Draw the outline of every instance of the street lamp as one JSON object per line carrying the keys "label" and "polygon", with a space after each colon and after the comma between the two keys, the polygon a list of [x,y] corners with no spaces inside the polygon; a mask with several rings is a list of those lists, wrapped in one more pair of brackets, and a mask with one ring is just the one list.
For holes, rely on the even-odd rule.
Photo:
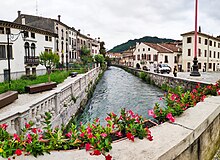
{"label": "street lamp", "polygon": [[21,35],[23,40],[25,40],[25,36],[24,36],[26,31],[20,31],[20,32],[16,34],[12,34],[10,31],[10,28],[6,28],[7,40],[7,52],[8,68],[8,76],[9,88],[11,88],[11,70],[10,72],[11,68],[10,63],[10,58],[12,58],[12,53],[10,53],[10,44],[9,46],[10,41],[13,42],[15,42],[19,37]]}
{"label": "street lamp", "polygon": [[192,66],[193,68],[190,74],[190,76],[200,76],[200,74],[198,70],[198,66],[197,53],[197,25],[198,9],[198,0],[195,0],[195,27],[194,40],[195,38],[194,47],[194,55],[193,66]]}

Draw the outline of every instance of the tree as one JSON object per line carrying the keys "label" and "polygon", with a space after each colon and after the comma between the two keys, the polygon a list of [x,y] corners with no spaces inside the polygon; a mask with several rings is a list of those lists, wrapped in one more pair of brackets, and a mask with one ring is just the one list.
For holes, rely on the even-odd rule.
{"label": "tree", "polygon": [[90,50],[86,47],[85,46],[81,48],[81,56],[80,56],[82,61],[84,65],[88,65],[86,64],[93,62],[93,58],[90,53]]}
{"label": "tree", "polygon": [[45,66],[47,70],[48,78],[49,83],[51,81],[50,77],[51,69],[56,66],[59,62],[59,55],[55,54],[57,53],[49,52],[41,52],[40,56],[39,54],[40,64]]}
{"label": "tree", "polygon": [[105,62],[105,59],[103,55],[102,54],[98,54],[94,56],[94,58],[97,63],[101,63],[101,64]]}
{"label": "tree", "polygon": [[103,40],[101,43],[100,41],[100,48],[99,53],[103,55],[105,57],[106,52],[106,48],[104,47],[105,43]]}

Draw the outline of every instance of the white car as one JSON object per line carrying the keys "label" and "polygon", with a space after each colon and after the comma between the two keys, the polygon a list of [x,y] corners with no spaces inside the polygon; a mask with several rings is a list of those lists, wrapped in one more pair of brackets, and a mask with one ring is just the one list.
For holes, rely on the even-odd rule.
{"label": "white car", "polygon": [[171,67],[167,64],[158,64],[157,69],[156,67],[156,72],[159,73],[163,74],[164,73],[168,73],[168,75],[171,71]]}

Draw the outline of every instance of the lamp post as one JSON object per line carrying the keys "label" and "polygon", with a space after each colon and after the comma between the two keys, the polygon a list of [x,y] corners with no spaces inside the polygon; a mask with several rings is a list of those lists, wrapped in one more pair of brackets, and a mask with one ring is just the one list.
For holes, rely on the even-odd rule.
{"label": "lamp post", "polygon": [[[25,32],[26,31],[21,31],[17,34],[13,34],[10,32],[10,28],[6,28],[7,40],[7,52],[8,68],[8,75],[9,89],[11,88],[11,69],[10,62],[10,58],[12,58],[12,53],[10,53],[10,41],[13,42],[14,42],[18,39],[21,34],[24,34]],[[22,35],[22,39],[25,40],[25,39],[24,35]]]}
{"label": "lamp post", "polygon": [[198,10],[198,0],[195,0],[195,25],[194,40],[195,38],[194,45],[194,52],[193,67],[192,65],[193,69],[190,74],[190,76],[201,76],[198,70],[198,66],[197,53],[197,39],[198,35],[197,30],[197,26]]}

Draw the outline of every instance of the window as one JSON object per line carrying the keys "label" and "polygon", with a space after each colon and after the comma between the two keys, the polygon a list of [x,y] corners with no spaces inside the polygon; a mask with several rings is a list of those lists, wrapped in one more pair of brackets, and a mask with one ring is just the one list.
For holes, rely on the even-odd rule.
{"label": "window", "polygon": [[71,46],[71,37],[69,37],[69,42]]}
{"label": "window", "polygon": [[61,39],[63,40],[64,38],[64,33],[63,28],[61,31],[62,35]]}
{"label": "window", "polygon": [[148,48],[148,51],[150,51],[150,48]]}
{"label": "window", "polygon": [[50,35],[49,37],[49,41],[51,42],[52,41],[52,37]]}
{"label": "window", "polygon": [[61,45],[61,52],[63,52],[64,48],[64,44],[62,40]]}
{"label": "window", "polygon": [[52,49],[50,48],[45,48],[45,52],[49,52],[48,53],[52,52]]}
{"label": "window", "polygon": [[56,28],[56,32],[58,35],[59,30],[57,26]]}
{"label": "window", "polygon": [[212,55],[212,51],[211,50],[209,56],[211,59]]}
{"label": "window", "polygon": [[59,50],[59,42],[57,38],[56,43],[56,48],[58,52]]}
{"label": "window", "polygon": [[212,45],[212,41],[210,39],[209,44],[211,47]]}
{"label": "window", "polygon": [[214,47],[216,47],[216,42],[214,42]]}
{"label": "window", "polygon": [[29,47],[29,43],[27,42],[26,41],[24,46],[25,50],[25,56],[29,57],[30,55]]}
{"label": "window", "polygon": [[192,42],[192,38],[191,37],[187,37],[187,43],[191,43]]}
{"label": "window", "polygon": [[66,43],[66,53],[68,53],[68,43]]}
{"label": "window", "polygon": [[218,43],[218,48],[220,48],[220,43]]}
{"label": "window", "polygon": [[216,52],[214,50],[213,57],[214,58],[216,58]]}
{"label": "window", "polygon": [[198,69],[201,69],[201,63],[198,63]]}
{"label": "window", "polygon": [[141,58],[142,59],[144,59],[144,55],[142,53]]}
{"label": "window", "polygon": [[140,52],[140,49],[138,49],[138,52]]}
{"label": "window", "polygon": [[191,49],[188,49],[188,56],[191,56]]}
{"label": "window", "polygon": [[204,57],[207,57],[207,50],[205,50],[204,53]]}
{"label": "window", "polygon": [[208,40],[206,38],[205,40],[205,45],[209,44],[208,43]]}
{"label": "window", "polygon": [[35,57],[35,48],[36,48],[34,43],[32,43],[31,46],[31,56]]}
{"label": "window", "polygon": [[168,56],[166,54],[165,57],[164,63],[168,63]]}
{"label": "window", "polygon": [[29,33],[30,32],[26,31],[25,30],[24,35],[25,38],[29,37]]}
{"label": "window", "polygon": [[31,38],[35,39],[35,33],[31,32]]}
{"label": "window", "polygon": [[0,34],[4,34],[4,27],[0,27]]}
{"label": "window", "polygon": [[0,59],[5,59],[6,58],[6,54],[5,45],[0,45]]}
{"label": "window", "polygon": [[143,51],[145,51],[145,48],[143,48]]}
{"label": "window", "polygon": [[150,61],[151,61],[151,55],[149,53],[147,56],[147,60]]}
{"label": "window", "polygon": [[199,42],[201,45],[201,37],[199,37]]}
{"label": "window", "polygon": [[219,60],[220,56],[220,52],[218,52],[218,57],[217,57]]}
{"label": "window", "polygon": [[201,57],[201,49],[198,49],[198,57]]}
{"label": "window", "polygon": [[140,55],[137,55],[137,60],[140,60]]}
{"label": "window", "polygon": [[158,55],[153,55],[153,61],[158,61]]}
{"label": "window", "polygon": [[178,63],[177,58],[177,56],[175,56],[174,59],[174,63]]}
{"label": "window", "polygon": [[136,60],[136,56],[134,54],[133,59],[134,60]]}
{"label": "window", "polygon": [[45,36],[45,41],[48,41],[48,36]]}
{"label": "window", "polygon": [[190,62],[188,62],[187,65],[187,72],[189,72],[191,68]]}
{"label": "window", "polygon": [[212,69],[212,63],[209,63],[209,69]]}

